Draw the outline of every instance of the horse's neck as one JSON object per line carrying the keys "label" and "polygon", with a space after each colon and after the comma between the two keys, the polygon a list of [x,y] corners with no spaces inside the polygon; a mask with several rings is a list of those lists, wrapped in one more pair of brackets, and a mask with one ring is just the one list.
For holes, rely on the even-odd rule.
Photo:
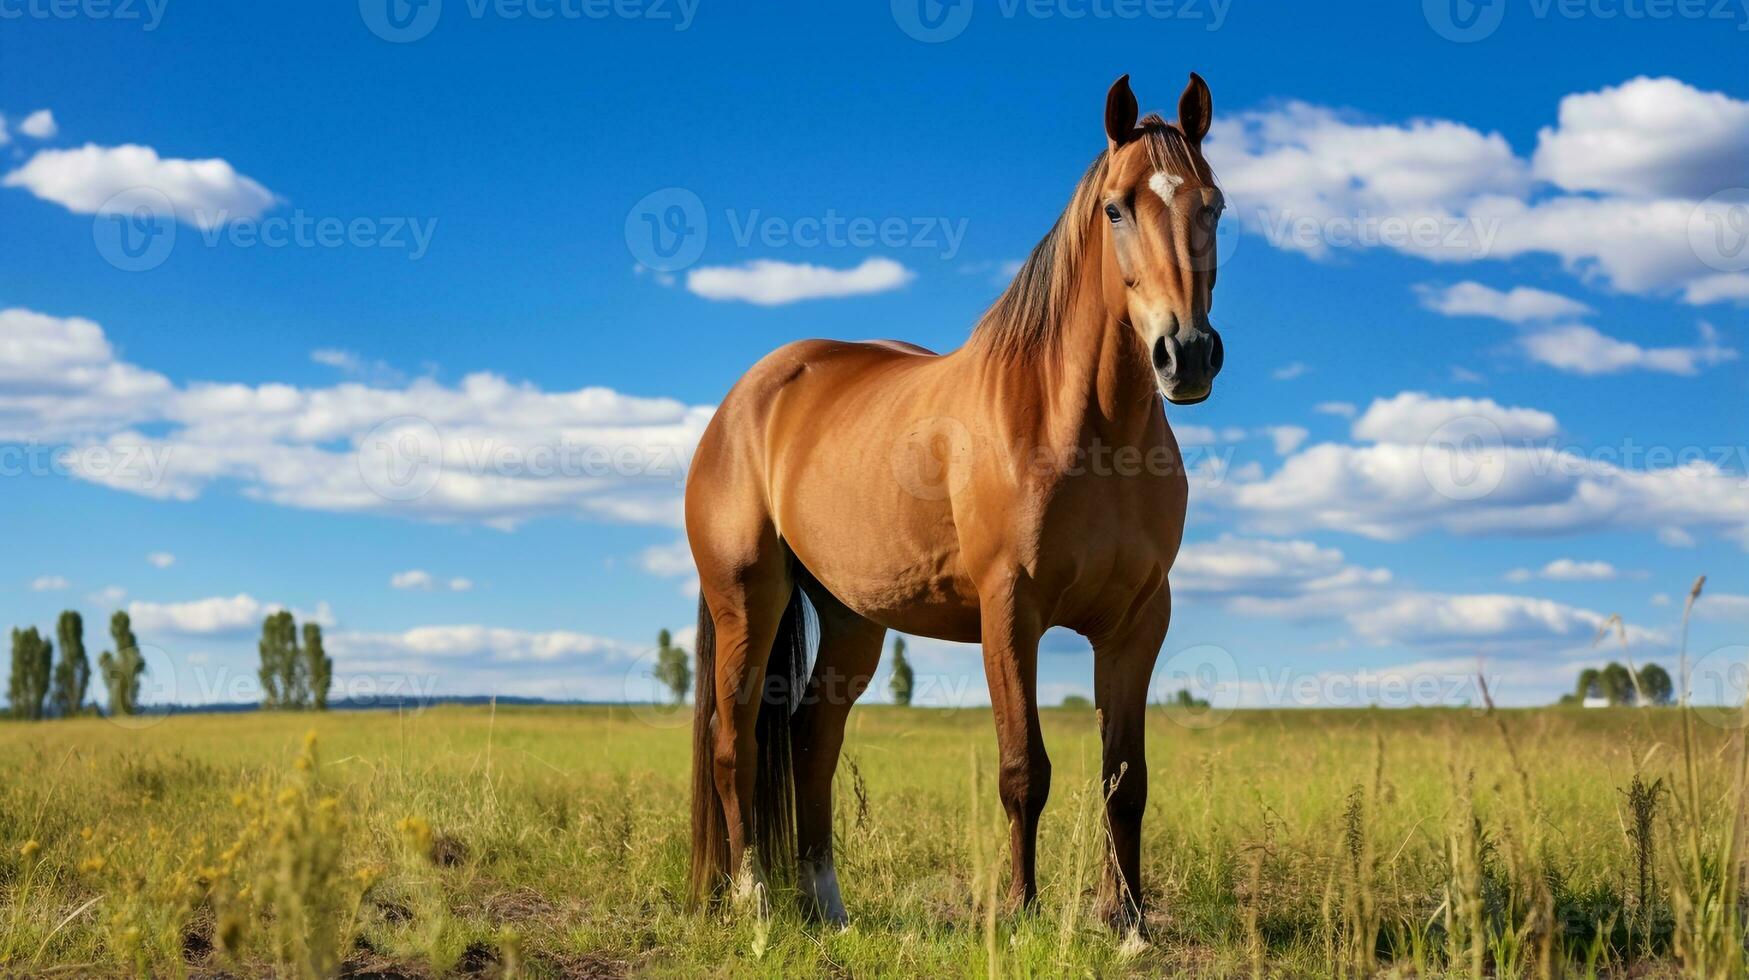
{"label": "horse's neck", "polygon": [[1044,372],[1047,388],[1043,393],[1055,441],[1097,439],[1110,446],[1139,445],[1148,432],[1157,406],[1158,389],[1148,356],[1133,328],[1106,309],[1101,282],[1101,252],[1094,248],[1086,261],[1076,294],[1056,332],[1052,368]]}

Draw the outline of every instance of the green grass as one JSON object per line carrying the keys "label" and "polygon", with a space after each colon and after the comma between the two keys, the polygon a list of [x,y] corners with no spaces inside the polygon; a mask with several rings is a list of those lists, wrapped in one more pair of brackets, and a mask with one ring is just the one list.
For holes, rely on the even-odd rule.
{"label": "green grass", "polygon": [[[1670,797],[1689,797],[1678,711],[1242,711],[1206,731],[1180,727],[1162,712],[1150,719],[1151,788],[1143,859],[1152,908],[1144,941],[1111,934],[1090,915],[1103,851],[1095,716],[1087,711],[1050,710],[1044,722],[1056,776],[1041,832],[1040,907],[1020,916],[990,904],[1004,888],[1006,837],[993,784],[995,741],[989,713],[868,708],[854,711],[837,789],[839,869],[854,926],[845,932],[800,923],[783,902],[770,921],[730,910],[686,912],[688,741],[684,715],[652,723],[648,710],[560,708],[176,717],[136,730],[96,719],[0,727],[0,973],[294,975],[365,969],[409,974],[978,976],[1149,975],[1241,976],[1464,975],[1680,975],[1672,890],[1725,876],[1709,857],[1733,820],[1739,745],[1735,734],[1699,723],[1693,741],[1699,821]],[[1651,821],[1635,820],[1627,791],[1636,777],[1667,785]],[[1640,907],[1638,841],[1651,826],[1651,907]]]}

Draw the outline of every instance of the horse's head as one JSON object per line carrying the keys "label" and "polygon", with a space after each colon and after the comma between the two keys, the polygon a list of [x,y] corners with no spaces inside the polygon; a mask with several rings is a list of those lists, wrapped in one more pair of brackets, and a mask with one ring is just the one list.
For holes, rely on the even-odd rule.
{"label": "horse's head", "polygon": [[1108,154],[1099,203],[1105,235],[1104,291],[1108,307],[1137,332],[1149,356],[1161,393],[1174,404],[1194,404],[1207,399],[1223,362],[1222,340],[1208,319],[1216,276],[1216,225],[1225,202],[1200,149],[1210,124],[1211,100],[1207,84],[1194,73],[1180,99],[1176,126],[1152,115],[1138,122],[1138,107],[1126,74],[1110,87],[1105,112]]}

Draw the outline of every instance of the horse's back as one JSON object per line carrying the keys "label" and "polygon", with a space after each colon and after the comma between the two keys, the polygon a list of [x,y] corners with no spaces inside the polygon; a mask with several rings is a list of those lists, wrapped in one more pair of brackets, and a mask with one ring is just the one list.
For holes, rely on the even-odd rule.
{"label": "horse's back", "polygon": [[[976,636],[975,599],[968,603],[949,497],[910,481],[916,451],[929,446],[928,433],[918,434],[917,421],[964,415],[965,380],[956,374],[955,360],[901,341],[854,342],[808,339],[783,346],[759,361],[728,394],[701,442],[689,475],[686,522],[696,556],[725,568],[743,565],[756,542],[762,550],[780,541],[845,605],[883,624],[933,635]],[[922,617],[899,617],[906,609]]]}

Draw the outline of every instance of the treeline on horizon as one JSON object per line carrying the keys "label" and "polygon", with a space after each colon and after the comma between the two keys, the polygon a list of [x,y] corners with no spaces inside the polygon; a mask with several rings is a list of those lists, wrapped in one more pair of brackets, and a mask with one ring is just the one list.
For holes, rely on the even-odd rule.
{"label": "treeline on horizon", "polygon": [[[85,649],[83,617],[77,611],[67,610],[59,616],[54,640],[43,636],[35,626],[11,630],[11,654],[8,690],[9,718],[25,721],[107,715],[111,717],[139,715],[141,680],[149,672],[128,614],[117,610],[110,618],[111,647],[98,656],[98,673],[107,692],[107,712],[88,699],[92,668]],[[258,675],[262,689],[260,709],[326,710],[332,681],[332,659],[326,654],[320,624],[304,623],[300,644],[297,624],[291,612],[282,610],[265,617],[258,649],[260,660]]]}

